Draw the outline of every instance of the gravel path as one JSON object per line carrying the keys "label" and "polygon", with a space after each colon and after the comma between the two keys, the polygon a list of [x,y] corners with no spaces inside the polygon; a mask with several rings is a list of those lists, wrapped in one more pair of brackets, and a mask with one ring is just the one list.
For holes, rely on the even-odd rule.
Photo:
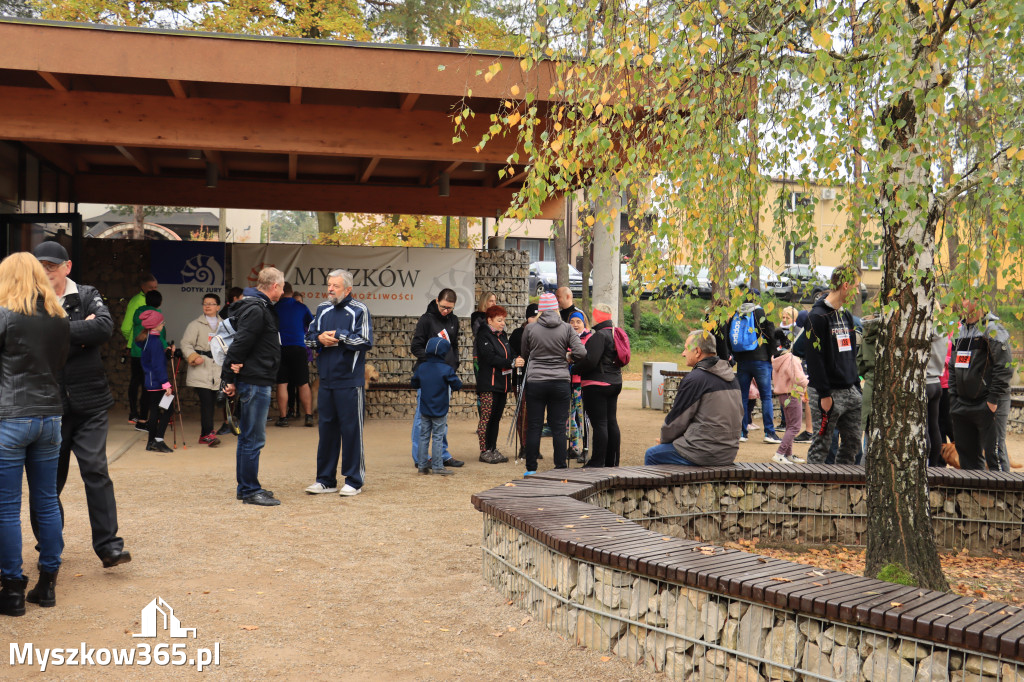
{"label": "gravel path", "polygon": [[[364,493],[354,498],[306,495],[302,490],[314,480],[316,428],[268,426],[268,444],[262,457],[261,482],[282,500],[281,507],[257,508],[234,500],[234,438],[228,437],[219,449],[191,445],[165,457],[146,452],[140,437],[110,466],[118,497],[121,532],[135,561],[111,570],[102,569],[91,548],[82,485],[73,467],[63,499],[67,513],[66,544],[55,609],[31,606],[23,618],[0,618],[0,640],[39,647],[133,647],[142,642],[185,642],[190,656],[199,647],[220,646],[220,664],[204,673],[228,678],[442,680],[576,679],[645,680],[656,676],[616,658],[571,645],[511,605],[481,579],[481,517],[468,502],[471,494],[519,477],[521,464],[486,465],[475,461],[475,422],[455,421],[449,429],[454,454],[468,463],[451,478],[417,476],[408,453],[410,422],[372,421],[366,426],[367,482]],[[623,464],[641,464],[643,451],[656,440],[663,413],[640,409],[640,391],[624,390],[618,414],[624,437]],[[197,628],[196,640],[132,639],[141,629],[139,611],[158,595],[171,605],[183,626]],[[119,672],[111,666],[49,668],[46,676],[72,680]],[[741,448],[742,461],[767,461],[775,448],[751,441]],[[111,438],[111,452],[134,437],[118,414]],[[145,675],[159,678],[195,674],[186,668],[150,665]],[[23,679],[40,675],[25,667],[4,664],[0,678]],[[34,553],[26,541],[26,569],[35,578]],[[542,470],[551,467],[550,442],[546,441]]]}

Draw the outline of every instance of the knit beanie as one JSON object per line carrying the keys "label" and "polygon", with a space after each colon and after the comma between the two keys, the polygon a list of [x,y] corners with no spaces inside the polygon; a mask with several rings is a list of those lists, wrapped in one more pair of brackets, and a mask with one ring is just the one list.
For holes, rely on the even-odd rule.
{"label": "knit beanie", "polygon": [[540,296],[539,301],[538,308],[542,313],[546,311],[558,311],[558,304],[556,296],[551,293],[545,293]]}
{"label": "knit beanie", "polygon": [[140,321],[144,329],[148,330],[152,330],[154,329],[164,322],[164,316],[159,312],[155,310],[146,310],[141,313],[140,317]]}
{"label": "knit beanie", "polygon": [[539,314],[538,305],[534,303],[531,303],[526,307],[525,316],[526,319],[530,319]]}

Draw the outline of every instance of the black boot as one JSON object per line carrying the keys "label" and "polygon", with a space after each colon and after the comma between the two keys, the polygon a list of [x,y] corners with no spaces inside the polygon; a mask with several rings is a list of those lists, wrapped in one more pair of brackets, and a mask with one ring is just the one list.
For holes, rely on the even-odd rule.
{"label": "black boot", "polygon": [[0,578],[0,611],[0,615],[17,616],[22,616],[26,613],[25,604],[25,591],[28,581],[26,577],[20,578]]}
{"label": "black boot", "polygon": [[57,571],[50,573],[39,567],[39,579],[35,587],[28,591],[25,597],[26,602],[37,604],[42,607],[54,607],[56,603],[55,592],[55,586],[57,578]]}

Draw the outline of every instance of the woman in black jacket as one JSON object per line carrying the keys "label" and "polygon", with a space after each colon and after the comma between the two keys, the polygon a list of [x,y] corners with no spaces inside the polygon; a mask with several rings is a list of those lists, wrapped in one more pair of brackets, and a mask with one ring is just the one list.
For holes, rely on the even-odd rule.
{"label": "woman in black jacket", "polygon": [[486,311],[484,324],[478,330],[475,342],[475,349],[479,364],[477,375],[477,384],[479,419],[477,431],[480,450],[480,462],[497,463],[507,462],[508,458],[497,450],[497,441],[501,419],[507,399],[507,394],[512,388],[513,367],[522,367],[523,359],[514,357],[504,330],[507,313],[503,307],[494,305]]}
{"label": "woman in black jacket", "polygon": [[487,318],[487,313],[490,308],[497,305],[497,298],[495,293],[490,291],[485,291],[479,296],[477,310],[471,314],[471,332],[474,338],[484,325]]}
{"label": "woman in black jacket", "polygon": [[593,310],[593,332],[585,344],[587,357],[575,363],[574,368],[581,378],[583,405],[591,426],[590,446],[591,456],[585,467],[618,466],[619,461],[621,437],[616,415],[618,398],[622,387],[622,376],[614,341],[610,307],[599,303]]}
{"label": "woman in black jacket", "polygon": [[24,616],[27,580],[22,571],[21,497],[23,468],[28,479],[30,514],[36,525],[40,575],[39,583],[28,595],[28,599],[43,606],[55,606],[54,587],[63,549],[62,521],[56,488],[63,408],[59,379],[70,349],[70,325],[41,264],[30,252],[11,254],[0,263],[0,615]]}

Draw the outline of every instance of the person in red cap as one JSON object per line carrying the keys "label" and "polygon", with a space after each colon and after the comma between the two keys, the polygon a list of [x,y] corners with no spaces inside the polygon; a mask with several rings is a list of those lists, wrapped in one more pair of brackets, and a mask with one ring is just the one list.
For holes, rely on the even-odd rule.
{"label": "person in red cap", "polygon": [[[160,408],[159,404],[165,395],[172,395],[172,387],[167,375],[165,351],[160,338],[160,333],[164,326],[164,317],[158,310],[146,310],[139,317],[144,329],[148,332],[144,341],[135,343],[140,347],[145,389],[150,417],[148,421],[149,431],[149,439],[146,447],[147,451],[170,453],[174,451],[164,442],[165,432],[170,419],[171,410]],[[173,353],[173,345],[168,349]]]}

